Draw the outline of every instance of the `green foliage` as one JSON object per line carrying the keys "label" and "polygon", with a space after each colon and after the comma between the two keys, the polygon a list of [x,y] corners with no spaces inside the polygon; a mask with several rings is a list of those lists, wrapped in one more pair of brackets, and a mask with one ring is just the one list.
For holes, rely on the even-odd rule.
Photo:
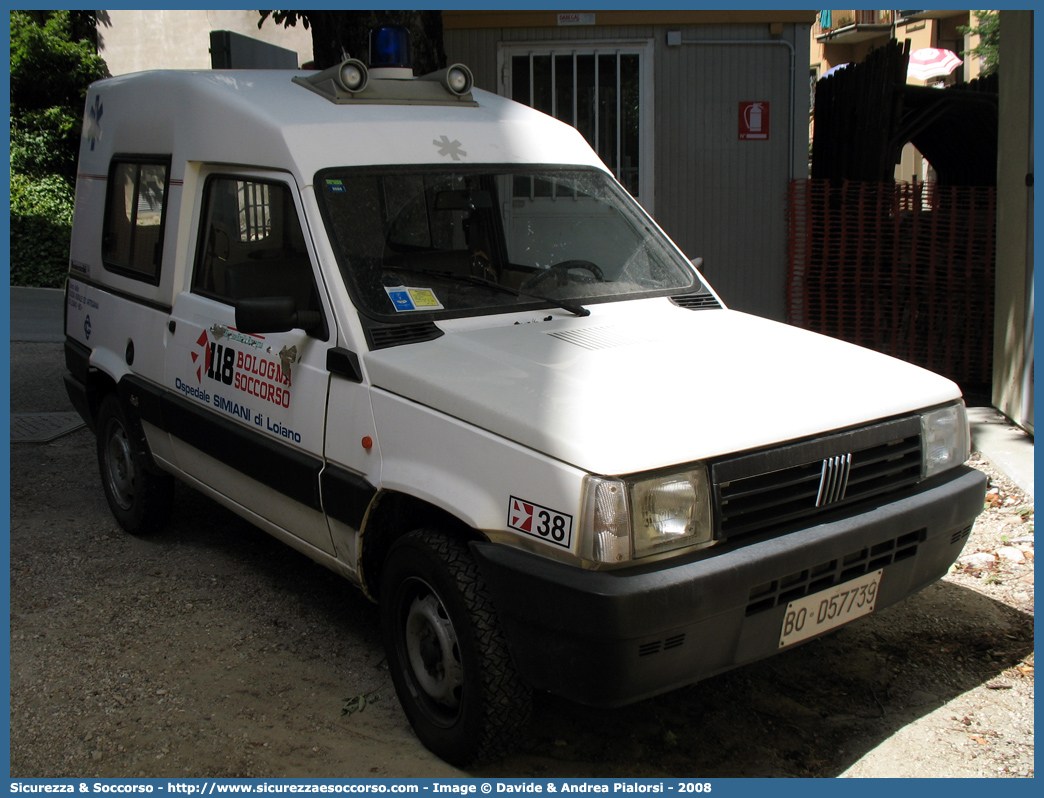
{"label": "green foliage", "polygon": [[105,63],[95,52],[94,11],[10,11],[10,154],[11,176],[10,237],[11,285],[61,287],[67,272],[77,158],[86,96],[90,82],[109,76]]}
{"label": "green foliage", "polygon": [[91,27],[83,12],[57,11],[11,11],[10,16],[11,38],[11,164],[14,171],[30,175],[60,174],[73,185],[75,180],[75,168],[86,95],[89,83],[109,75],[103,59],[96,55],[93,41],[86,37]]}
{"label": "green foliage", "polygon": [[19,118],[12,117],[10,129],[11,138],[10,143],[11,168],[12,172],[39,177],[58,174],[71,183],[75,181],[75,170],[81,125],[81,120],[68,113],[65,109],[55,107],[29,113]]}
{"label": "green foliage", "polygon": [[998,70],[1000,49],[999,45],[1000,15],[998,11],[982,10],[972,12],[976,18],[977,26],[959,26],[958,31],[963,34],[977,34],[980,38],[979,44],[974,48],[962,52],[962,55],[972,55],[980,58],[982,65],[981,76],[991,75]]}
{"label": "green foliage", "polygon": [[[82,114],[87,88],[90,83],[109,75],[104,60],[95,53],[94,43],[89,40],[72,38],[79,27],[70,11],[39,12],[11,11],[10,15],[11,35],[11,105],[15,115],[57,107],[70,109],[78,116]],[[41,23],[40,16],[48,13]]]}
{"label": "green foliage", "polygon": [[49,287],[62,287],[68,268],[69,248],[73,211],[73,191],[62,176],[32,177],[16,173],[11,174],[10,253],[11,285]]}

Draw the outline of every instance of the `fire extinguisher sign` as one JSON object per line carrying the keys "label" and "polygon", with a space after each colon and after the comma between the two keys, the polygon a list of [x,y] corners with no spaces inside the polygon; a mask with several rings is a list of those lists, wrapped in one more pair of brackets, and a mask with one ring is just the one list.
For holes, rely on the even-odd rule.
{"label": "fire extinguisher sign", "polygon": [[747,101],[739,103],[739,140],[767,140],[769,136],[770,103],[763,101]]}

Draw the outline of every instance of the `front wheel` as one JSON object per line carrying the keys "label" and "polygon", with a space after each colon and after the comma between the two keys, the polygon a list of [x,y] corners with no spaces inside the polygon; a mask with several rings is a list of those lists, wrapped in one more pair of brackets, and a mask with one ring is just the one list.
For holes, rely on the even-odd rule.
{"label": "front wheel", "polygon": [[97,418],[97,456],[103,488],[112,513],[123,528],[131,534],[139,535],[158,530],[166,521],[170,513],[173,499],[174,483],[171,476],[150,470],[147,453],[138,446],[116,394],[109,394],[101,403]]}
{"label": "front wheel", "polygon": [[418,530],[401,538],[391,547],[381,580],[382,629],[389,666],[399,700],[419,739],[428,749],[452,765],[462,767],[501,756],[528,721],[532,698],[530,690],[517,676],[489,596],[475,562],[465,544],[433,530]]}

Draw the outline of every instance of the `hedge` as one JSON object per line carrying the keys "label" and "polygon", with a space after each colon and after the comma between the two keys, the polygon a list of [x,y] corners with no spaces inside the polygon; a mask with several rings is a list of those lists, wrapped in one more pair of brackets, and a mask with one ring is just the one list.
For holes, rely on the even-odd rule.
{"label": "hedge", "polygon": [[19,174],[11,174],[10,255],[11,271],[10,284],[17,286],[62,287],[68,270],[69,252],[74,200],[72,190],[64,179],[55,175],[35,178]]}

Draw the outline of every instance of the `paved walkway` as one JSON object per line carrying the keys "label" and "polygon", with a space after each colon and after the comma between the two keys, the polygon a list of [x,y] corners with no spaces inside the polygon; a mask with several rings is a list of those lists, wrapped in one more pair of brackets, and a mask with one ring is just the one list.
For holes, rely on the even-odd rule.
{"label": "paved walkway", "polygon": [[64,292],[60,289],[52,289],[11,287],[11,342],[64,342]]}
{"label": "paved walkway", "polygon": [[1032,499],[1034,495],[1034,449],[1033,438],[1012,423],[993,407],[974,407],[969,410],[973,449],[982,453]]}

